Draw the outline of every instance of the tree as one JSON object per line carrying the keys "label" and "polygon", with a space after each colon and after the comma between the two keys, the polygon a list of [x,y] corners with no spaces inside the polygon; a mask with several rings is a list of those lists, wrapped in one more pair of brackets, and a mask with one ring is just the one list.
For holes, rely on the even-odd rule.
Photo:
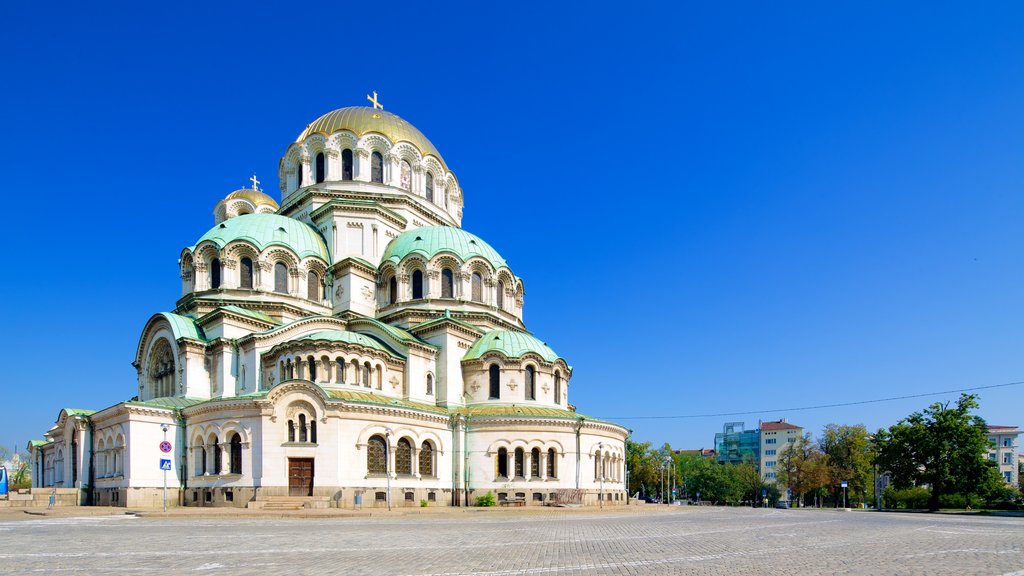
{"label": "tree", "polygon": [[753,505],[761,501],[761,492],[764,485],[760,474],[754,464],[749,462],[744,462],[732,466],[735,472],[735,477],[742,495],[742,500],[750,500]]}
{"label": "tree", "polygon": [[660,462],[656,451],[652,450],[650,442],[640,443],[627,440],[626,457],[629,473],[629,491],[631,495],[641,491],[644,496],[658,491],[658,486],[660,482]]}
{"label": "tree", "polygon": [[985,456],[989,448],[986,423],[982,418],[970,413],[979,408],[976,395],[962,394],[952,409],[948,403],[934,403],[922,412],[916,412],[887,429],[881,429],[876,436],[877,454],[875,461],[879,469],[887,472],[896,488],[930,485],[929,511],[938,511],[940,497],[945,494],[972,493],[976,487],[985,485],[996,472],[993,463],[989,463]]}
{"label": "tree", "polygon": [[815,455],[819,454],[818,448],[813,441],[809,432],[781,450],[778,458],[779,470],[778,485],[787,487],[792,495],[796,495],[798,502],[802,504],[805,492],[815,487],[812,481],[812,468],[815,464]]}
{"label": "tree", "polygon": [[848,495],[851,499],[859,495],[862,501],[868,499],[868,487],[872,486],[872,465],[873,447],[865,425],[847,425],[829,424],[824,429],[819,444],[820,451],[825,455],[830,477],[830,486],[838,496],[841,492],[841,481],[848,481]]}

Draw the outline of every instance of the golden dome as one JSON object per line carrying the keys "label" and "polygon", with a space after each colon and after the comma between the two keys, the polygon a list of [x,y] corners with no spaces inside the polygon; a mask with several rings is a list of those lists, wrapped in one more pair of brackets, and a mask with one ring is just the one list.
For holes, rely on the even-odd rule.
{"label": "golden dome", "polygon": [[395,114],[371,107],[356,106],[338,109],[323,115],[308,125],[295,142],[301,142],[313,134],[328,136],[337,131],[347,130],[359,137],[369,133],[377,133],[386,137],[393,143],[406,141],[418,148],[421,154],[435,156],[444,166],[444,161],[432,143],[415,127]]}
{"label": "golden dome", "polygon": [[238,199],[245,200],[257,207],[262,205],[266,205],[272,207],[276,211],[279,207],[278,203],[271,197],[263,192],[248,188],[242,188],[231,193],[224,199],[227,201]]}

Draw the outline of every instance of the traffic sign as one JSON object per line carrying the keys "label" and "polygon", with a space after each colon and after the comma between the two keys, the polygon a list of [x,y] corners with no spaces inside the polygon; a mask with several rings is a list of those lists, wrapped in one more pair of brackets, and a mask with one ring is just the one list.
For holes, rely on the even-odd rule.
{"label": "traffic sign", "polygon": [[848,486],[848,481],[843,480],[842,482],[841,480],[841,487],[843,488],[847,488]]}
{"label": "traffic sign", "polygon": [[159,446],[161,451],[165,453],[169,453],[172,449],[172,445],[169,441],[165,440],[161,442]]}
{"label": "traffic sign", "polygon": [[171,460],[169,459],[160,459],[160,469],[165,471],[169,471],[172,469],[171,464]]}
{"label": "traffic sign", "polygon": [[767,490],[763,488],[761,492],[762,497],[766,497],[767,495]]}

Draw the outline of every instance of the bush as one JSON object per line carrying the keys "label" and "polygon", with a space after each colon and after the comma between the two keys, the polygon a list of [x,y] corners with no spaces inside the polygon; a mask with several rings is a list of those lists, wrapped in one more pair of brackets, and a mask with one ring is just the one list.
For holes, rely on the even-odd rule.
{"label": "bush", "polygon": [[[939,502],[940,508],[963,509],[967,508],[967,498],[961,494],[949,494],[945,495],[940,495]],[[975,501],[975,506],[978,504]]]}
{"label": "bush", "polygon": [[420,507],[428,507],[428,501],[425,499],[421,499],[420,502]]}
{"label": "bush", "polygon": [[492,507],[497,504],[495,494],[489,490],[486,495],[480,496],[476,498],[476,506],[483,507]]}
{"label": "bush", "polygon": [[904,489],[896,489],[890,486],[883,492],[883,499],[886,507],[893,509],[927,509],[929,504],[930,491],[922,487],[915,487]]}

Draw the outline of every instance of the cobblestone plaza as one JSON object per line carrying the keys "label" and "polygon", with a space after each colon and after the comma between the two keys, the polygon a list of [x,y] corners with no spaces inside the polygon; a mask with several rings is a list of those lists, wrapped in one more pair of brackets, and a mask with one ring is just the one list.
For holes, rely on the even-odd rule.
{"label": "cobblestone plaza", "polygon": [[494,510],[384,517],[329,518],[215,517],[137,517],[130,515],[0,521],[0,574],[55,573],[122,574],[327,574],[425,576],[488,576],[542,574],[970,574],[1024,574],[1024,518],[798,510],[762,510],[715,508],[688,508],[656,511],[621,508],[603,513],[588,510],[536,511]]}

